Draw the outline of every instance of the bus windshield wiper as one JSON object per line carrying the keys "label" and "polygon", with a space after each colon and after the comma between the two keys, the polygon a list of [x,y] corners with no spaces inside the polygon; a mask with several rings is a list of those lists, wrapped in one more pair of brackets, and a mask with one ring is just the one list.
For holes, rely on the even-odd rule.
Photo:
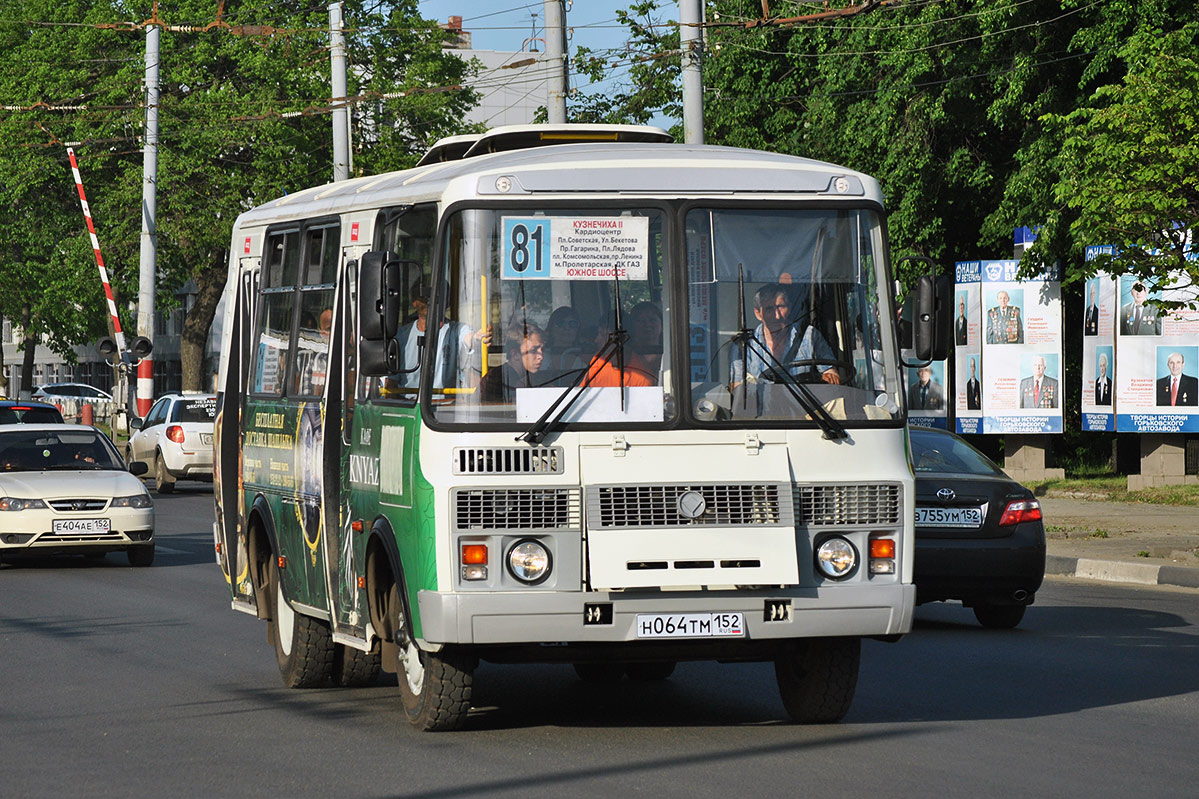
{"label": "bus windshield wiper", "polygon": [[741,268],[739,265],[739,312],[740,330],[731,339],[740,346],[742,359],[743,402],[747,402],[748,386],[748,355],[751,350],[757,353],[769,366],[768,373],[777,375],[776,381],[785,387],[794,399],[823,432],[826,439],[839,439],[849,437],[845,427],[829,413],[807,387],[798,381],[764,344],[755,337],[752,330],[748,328],[744,312],[745,304],[744,283]]}
{"label": "bus windshield wiper", "polygon": [[622,412],[624,408],[624,388],[623,383],[624,361],[624,349],[629,337],[627,331],[623,329],[620,299],[619,278],[615,277],[615,286],[614,329],[610,332],[607,340],[590,360],[587,367],[581,370],[572,382],[556,397],[554,401],[536,421],[524,432],[516,437],[518,441],[522,440],[535,445],[540,443],[549,431],[583,393],[579,388],[581,383],[584,389],[598,371],[596,367],[609,359],[615,352],[620,378],[620,391]]}

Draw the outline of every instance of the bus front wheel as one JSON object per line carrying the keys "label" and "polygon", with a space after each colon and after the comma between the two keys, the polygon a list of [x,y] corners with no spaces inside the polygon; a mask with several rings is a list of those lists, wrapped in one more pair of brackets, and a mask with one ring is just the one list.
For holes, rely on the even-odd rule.
{"label": "bus front wheel", "polygon": [[860,659],[860,639],[855,637],[811,638],[797,642],[797,647],[779,656],[775,661],[776,680],[785,709],[793,720],[800,723],[831,723],[840,721],[849,710],[856,688]]}
{"label": "bus front wheel", "polygon": [[438,652],[424,652],[415,644],[396,583],[392,583],[388,595],[388,603],[398,656],[397,675],[403,705],[408,721],[414,728],[424,731],[454,730],[460,728],[470,708],[475,658],[447,646]]}
{"label": "bus front wheel", "polygon": [[268,628],[268,637],[274,647],[281,676],[285,685],[291,688],[309,688],[330,684],[333,673],[335,646],[328,626],[320,620],[295,612],[287,602],[282,592],[280,574],[277,564],[272,557],[269,567],[269,594],[272,607]]}

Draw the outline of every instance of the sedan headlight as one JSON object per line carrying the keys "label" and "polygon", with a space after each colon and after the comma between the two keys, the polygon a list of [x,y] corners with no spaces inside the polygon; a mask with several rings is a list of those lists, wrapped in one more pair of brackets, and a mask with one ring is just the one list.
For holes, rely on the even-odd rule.
{"label": "sedan headlight", "polygon": [[41,499],[27,499],[8,497],[0,497],[0,511],[20,511],[32,509],[45,509],[47,506]]}
{"label": "sedan headlight", "polygon": [[821,543],[816,552],[816,563],[821,573],[830,578],[839,579],[846,577],[853,571],[857,564],[857,552],[849,541],[840,537],[832,537]]}
{"label": "sedan headlight", "polygon": [[152,501],[148,494],[143,493],[135,495],[115,497],[111,503],[111,507],[125,507],[141,509],[154,507]]}
{"label": "sedan headlight", "polygon": [[549,552],[540,542],[530,539],[525,539],[518,542],[509,549],[507,557],[507,563],[510,573],[518,580],[530,585],[540,583],[548,577],[551,567],[551,558]]}

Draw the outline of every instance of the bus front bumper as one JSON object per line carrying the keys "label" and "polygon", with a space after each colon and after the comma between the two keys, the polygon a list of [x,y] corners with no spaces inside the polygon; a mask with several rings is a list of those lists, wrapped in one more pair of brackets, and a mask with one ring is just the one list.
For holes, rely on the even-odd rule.
{"label": "bus front bumper", "polygon": [[[815,589],[647,593],[615,592],[513,592],[478,594],[422,591],[418,594],[421,628],[420,638],[431,644],[523,644],[663,641],[639,636],[639,616],[741,613],[744,627],[740,639],[756,640],[848,636],[897,636],[911,630],[916,588],[910,584],[859,586],[834,586]],[[696,640],[683,634],[675,640]]]}

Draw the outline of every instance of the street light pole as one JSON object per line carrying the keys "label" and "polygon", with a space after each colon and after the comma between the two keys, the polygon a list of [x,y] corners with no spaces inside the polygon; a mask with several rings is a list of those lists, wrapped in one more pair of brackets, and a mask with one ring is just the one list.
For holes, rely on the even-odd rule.
{"label": "street light pole", "polygon": [[[145,82],[146,121],[143,154],[143,209],[140,247],[137,333],[152,342],[154,337],[154,317],[156,286],[156,198],[159,94],[160,25],[152,24],[146,27]],[[143,417],[149,412],[153,398],[153,357],[148,355],[137,366],[136,413]]]}

